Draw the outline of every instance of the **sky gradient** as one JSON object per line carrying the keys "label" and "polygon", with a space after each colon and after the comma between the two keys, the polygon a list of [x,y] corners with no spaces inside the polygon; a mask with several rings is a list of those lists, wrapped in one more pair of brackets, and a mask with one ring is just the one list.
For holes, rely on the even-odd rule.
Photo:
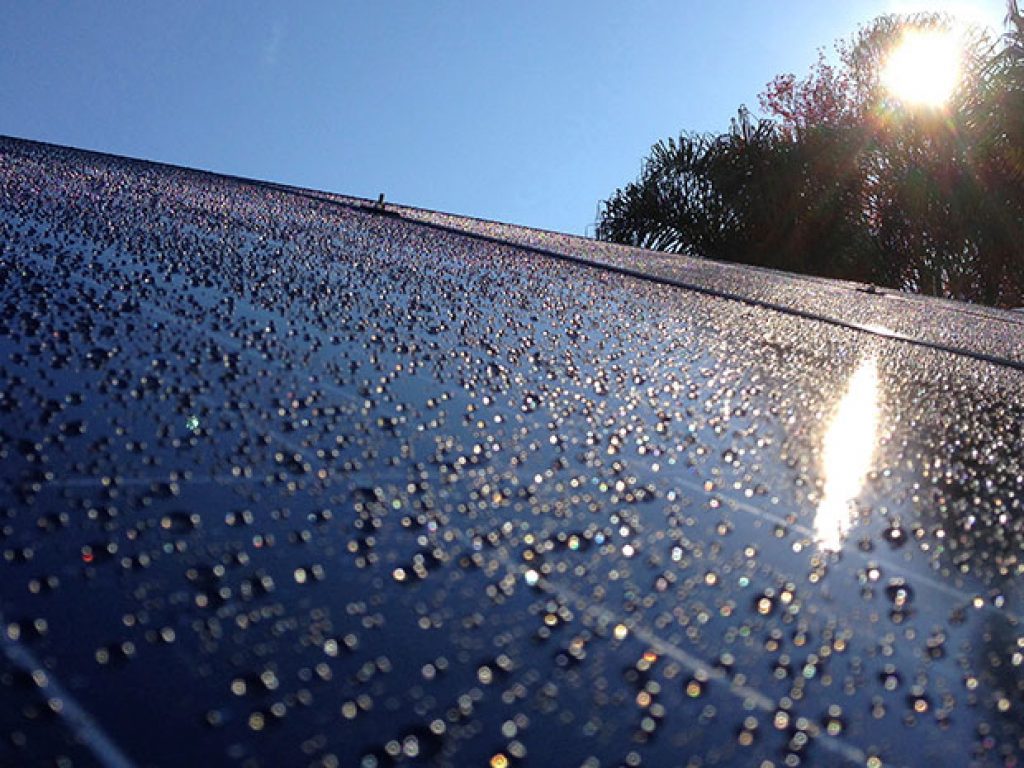
{"label": "sky gradient", "polygon": [[1001,30],[1003,1],[909,3],[878,0],[704,3],[697,0],[628,3],[599,0],[563,2],[312,2],[287,5],[266,2],[78,3],[5,0],[0,28],[0,133],[372,198],[382,191],[395,202],[574,233],[591,233],[599,201],[635,177],[651,143],[684,130],[722,131],[741,103],[756,109],[758,91],[778,72],[806,73],[817,51],[883,12],[944,8]]}

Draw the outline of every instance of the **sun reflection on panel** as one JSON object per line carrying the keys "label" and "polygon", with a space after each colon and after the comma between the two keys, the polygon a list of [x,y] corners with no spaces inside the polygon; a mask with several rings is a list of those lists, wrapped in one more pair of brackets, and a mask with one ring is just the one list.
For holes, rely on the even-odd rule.
{"label": "sun reflection on panel", "polygon": [[833,417],[823,440],[822,469],[825,480],[824,494],[815,515],[814,528],[819,545],[824,549],[834,551],[840,549],[846,533],[852,523],[852,502],[859,494],[873,457],[878,423],[878,377],[876,360],[872,357],[864,360],[854,373]]}

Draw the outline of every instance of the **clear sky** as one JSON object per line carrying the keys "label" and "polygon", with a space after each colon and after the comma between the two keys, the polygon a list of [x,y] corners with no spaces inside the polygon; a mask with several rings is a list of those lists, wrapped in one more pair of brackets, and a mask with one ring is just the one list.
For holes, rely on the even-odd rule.
{"label": "clear sky", "polygon": [[890,0],[663,0],[536,0],[252,2],[0,0],[0,133],[374,198],[382,191],[395,202],[575,233],[590,232],[599,201],[635,177],[651,143],[684,130],[721,131],[742,102],[756,108],[758,91],[778,72],[806,73],[818,48],[853,33],[858,25],[884,12],[930,9],[956,10],[1001,30],[1005,2],[894,2]]}

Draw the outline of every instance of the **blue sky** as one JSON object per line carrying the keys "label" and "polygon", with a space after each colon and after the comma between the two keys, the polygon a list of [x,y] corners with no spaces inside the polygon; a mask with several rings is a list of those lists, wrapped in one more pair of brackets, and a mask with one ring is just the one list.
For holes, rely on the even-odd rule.
{"label": "blue sky", "polygon": [[817,51],[882,12],[946,8],[1001,28],[1003,0],[919,3],[884,0],[667,1],[573,0],[346,2],[65,2],[0,0],[0,133],[375,198],[380,191],[396,202],[580,234],[595,220],[597,202],[634,177],[651,143],[684,130],[723,130],[741,102],[756,108],[758,91],[778,72],[805,73]]}

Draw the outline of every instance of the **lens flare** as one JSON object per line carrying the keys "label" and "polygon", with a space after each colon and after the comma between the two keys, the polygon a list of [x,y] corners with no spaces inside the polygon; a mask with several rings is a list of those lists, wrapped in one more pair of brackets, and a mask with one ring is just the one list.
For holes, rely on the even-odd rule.
{"label": "lens flare", "polygon": [[889,56],[881,73],[881,82],[903,104],[938,108],[947,102],[959,83],[961,70],[962,47],[957,36],[950,31],[928,30],[908,30]]}

